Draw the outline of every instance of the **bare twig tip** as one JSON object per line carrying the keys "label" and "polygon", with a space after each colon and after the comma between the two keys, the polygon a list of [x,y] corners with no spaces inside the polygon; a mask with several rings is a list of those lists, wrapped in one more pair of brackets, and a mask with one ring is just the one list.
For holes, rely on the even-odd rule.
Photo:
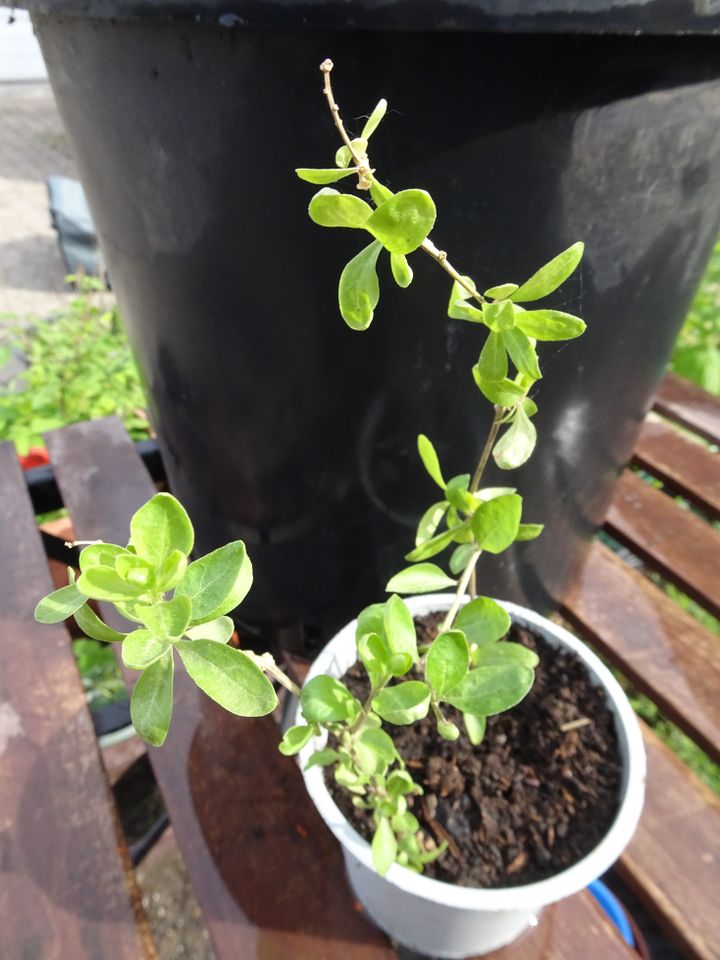
{"label": "bare twig tip", "polygon": [[332,71],[334,64],[329,58],[324,60],[321,64],[319,69],[324,73],[328,73]]}

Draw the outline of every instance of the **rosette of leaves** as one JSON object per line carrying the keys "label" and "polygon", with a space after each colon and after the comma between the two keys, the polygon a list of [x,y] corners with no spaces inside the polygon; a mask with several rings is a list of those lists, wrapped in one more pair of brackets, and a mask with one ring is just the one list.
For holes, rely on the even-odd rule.
{"label": "rosette of leaves", "polygon": [[[88,638],[121,645],[122,660],[127,667],[141,672],[131,697],[131,717],[138,734],[151,745],[160,746],[166,738],[172,714],[175,654],[179,656],[191,678],[206,694],[230,712],[247,717],[263,716],[273,711],[278,701],[275,691],[255,657],[226,644],[233,631],[233,621],[226,615],[244,599],[252,583],[252,566],[242,541],[235,541],[189,563],[195,533],[184,507],[171,494],[158,493],[136,512],[130,521],[130,539],[126,546],[99,542],[86,545],[80,554],[80,574],[76,581],[70,568],[68,584],[39,601],[34,616],[41,623],[57,623],[72,615]],[[90,600],[110,603],[129,626],[124,633],[109,626],[95,613]]]}

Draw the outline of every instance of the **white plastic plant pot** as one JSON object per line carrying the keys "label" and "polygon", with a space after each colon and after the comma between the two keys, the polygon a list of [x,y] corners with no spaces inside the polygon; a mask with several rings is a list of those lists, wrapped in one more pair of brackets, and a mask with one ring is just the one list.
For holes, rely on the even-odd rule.
{"label": "white plastic plant pot", "polygon": [[[383,878],[373,868],[370,846],[345,819],[325,785],[322,768],[314,767],[303,773],[306,787],[321,816],[342,846],[348,880],[369,917],[394,940],[411,949],[427,955],[454,960],[493,951],[515,940],[533,923],[544,906],[573,895],[605,872],[618,858],[633,836],[640,816],[644,798],[646,759],[638,722],[626,696],[612,674],[587,646],[567,631],[524,607],[500,601],[515,623],[530,630],[553,646],[570,648],[586,664],[592,682],[603,687],[615,719],[622,768],[619,808],[614,822],[601,842],[578,863],[546,880],[509,888],[485,889],[462,887],[434,880],[394,864]],[[329,643],[313,663],[306,680],[323,673],[340,678],[357,659],[355,636],[356,621],[350,622]],[[453,598],[447,594],[432,594],[406,599],[414,616],[448,609]],[[298,755],[302,769],[311,754],[322,746],[325,738],[316,738]],[[299,705],[295,722],[302,723]]]}

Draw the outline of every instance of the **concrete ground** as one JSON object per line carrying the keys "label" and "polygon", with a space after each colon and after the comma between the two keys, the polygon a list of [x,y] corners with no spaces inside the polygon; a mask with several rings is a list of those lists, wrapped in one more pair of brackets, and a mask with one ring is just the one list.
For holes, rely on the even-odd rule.
{"label": "concrete ground", "polygon": [[63,281],[66,272],[49,219],[45,178],[54,173],[73,177],[77,175],[71,149],[61,123],[49,85],[43,84],[0,84],[0,322],[8,323],[7,314],[21,320],[31,317],[46,317],[70,297]]}

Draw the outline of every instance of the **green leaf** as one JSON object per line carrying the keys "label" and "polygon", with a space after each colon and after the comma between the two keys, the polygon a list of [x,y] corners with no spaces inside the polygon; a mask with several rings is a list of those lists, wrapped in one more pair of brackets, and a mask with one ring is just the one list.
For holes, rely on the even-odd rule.
{"label": "green leaf", "polygon": [[380,205],[363,226],[392,253],[407,254],[418,248],[429,234],[435,222],[436,208],[431,196],[425,190],[412,189],[400,191]]}
{"label": "green leaf", "polygon": [[473,506],[473,500],[468,494],[470,482],[470,474],[463,474],[451,478],[445,489],[446,498],[451,505],[457,510],[465,511]]}
{"label": "green leaf", "polygon": [[79,590],[75,584],[70,584],[52,592],[40,600],[35,609],[34,615],[37,622],[48,624],[59,623],[75,613],[86,603],[86,596]]}
{"label": "green leaf", "polygon": [[390,650],[393,654],[406,654],[410,656],[412,662],[416,662],[418,658],[416,631],[412,615],[406,604],[398,596],[393,595],[386,601],[384,617],[384,636]]}
{"label": "green leaf", "polygon": [[484,296],[497,300],[504,300],[519,289],[518,285],[513,283],[506,283],[493,287],[492,287],[485,291]]}
{"label": "green leaf", "polygon": [[116,559],[122,555],[126,555],[131,556],[126,549],[117,545],[104,543],[95,543],[84,547],[80,553],[79,564],[81,572],[87,572],[90,568],[98,566],[108,567],[114,570]]}
{"label": "green leaf", "polygon": [[425,717],[428,711],[430,702],[430,687],[421,681],[405,681],[381,690],[372,700],[372,708],[384,721],[398,725],[407,725]]}
{"label": "green leaf", "polygon": [[476,746],[480,744],[484,738],[486,730],[487,720],[486,716],[478,716],[468,713],[463,713],[463,719],[467,734],[471,743]]}
{"label": "green leaf", "polygon": [[516,323],[516,314],[514,305],[508,300],[487,304],[483,308],[483,321],[492,331],[500,333],[512,329]]}
{"label": "green leaf", "polygon": [[585,245],[581,242],[577,242],[558,255],[542,267],[516,291],[512,295],[512,300],[516,302],[526,302],[541,299],[556,290],[575,270],[583,255]]}
{"label": "green leaf", "polygon": [[481,374],[477,363],[472,369],[473,376],[476,384],[485,397],[492,403],[498,406],[512,407],[525,397],[525,390],[519,385],[508,379],[497,382],[486,381]]}
{"label": "green leaf", "polygon": [[442,590],[456,585],[457,581],[447,576],[437,565],[430,563],[418,563],[401,571],[392,577],[385,587],[388,592],[396,592],[400,594],[413,594],[431,592],[435,590]]}
{"label": "green leaf", "polygon": [[371,196],[376,205],[379,206],[387,200],[394,196],[394,193],[378,181],[373,177],[370,187]]}
{"label": "green leaf", "polygon": [[391,270],[395,281],[400,288],[407,288],[413,280],[413,272],[409,265],[405,256],[397,253],[390,253]]}
{"label": "green leaf", "polygon": [[336,762],[341,759],[340,753],[332,748],[325,748],[313,753],[310,757],[305,765],[304,769],[307,770],[315,766],[319,766],[324,767]]}
{"label": "green leaf", "polygon": [[244,599],[252,584],[252,565],[242,541],[233,541],[200,558],[189,565],[182,580],[176,588],[176,596],[186,596],[192,601],[192,625],[209,622],[233,609]]}
{"label": "green leaf", "polygon": [[152,605],[138,607],[137,611],[150,631],[157,637],[170,637],[174,638],[182,636],[190,621],[192,606],[190,599],[182,595],[177,595],[170,600],[164,601],[159,601]]}
{"label": "green leaf", "polygon": [[340,312],[347,325],[356,330],[366,330],[373,318],[375,308],[379,301],[379,284],[376,269],[377,258],[383,246],[377,241],[373,241],[348,262],[341,274],[338,293]]}
{"label": "green leaf", "polygon": [[[349,166],[353,161],[352,153],[348,147],[343,145],[336,151],[335,158],[336,165],[340,168]],[[366,139],[359,138],[354,138],[351,142],[356,153],[361,156],[366,153],[368,144]]]}
{"label": "green leaf", "polygon": [[495,601],[488,597],[477,597],[462,607],[455,619],[454,626],[463,631],[469,643],[479,646],[493,643],[505,636],[510,628],[511,622],[508,612]]}
{"label": "green leaf", "polygon": [[582,334],[586,328],[586,324],[579,318],[573,315],[554,310],[537,310],[524,312],[518,315],[518,327],[527,335],[541,341],[554,341],[574,339]]}
{"label": "green leaf", "polygon": [[139,629],[130,633],[124,638],[121,651],[124,664],[130,669],[143,670],[165,653],[171,645],[170,639],[166,637],[159,638],[155,636],[147,629]]}
{"label": "green leaf", "polygon": [[448,508],[448,504],[445,500],[432,504],[423,515],[418,525],[415,542],[417,547],[428,541],[433,537]]}
{"label": "green leaf", "polygon": [[89,569],[80,576],[77,581],[77,587],[80,592],[93,599],[119,602],[141,598],[145,592],[143,587],[127,582],[113,569],[103,566],[96,566]]}
{"label": "green leaf", "polygon": [[141,738],[153,746],[161,746],[165,741],[171,720],[173,704],[173,650],[169,649],[163,655],[144,670],[138,679],[133,690],[130,707],[131,719],[136,731]]}
{"label": "green leaf", "polygon": [[527,667],[516,665],[492,665],[475,668],[469,671],[459,685],[445,696],[446,701],[464,713],[470,713],[477,716],[490,716],[504,711],[520,702],[531,688],[534,678],[533,670]]}
{"label": "green leaf", "polygon": [[475,549],[473,543],[468,543],[459,545],[453,552],[449,561],[449,566],[452,573],[456,575],[460,574],[466,567]]}
{"label": "green leaf", "polygon": [[522,510],[522,497],[517,494],[508,494],[480,504],[477,509],[472,519],[472,529],[473,535],[479,548],[494,554],[500,553],[512,544],[517,536]]}
{"label": "green leaf", "polygon": [[308,722],[323,724],[346,721],[354,718],[361,709],[360,704],[341,682],[330,676],[321,675],[313,678],[304,686],[301,692],[301,706],[303,715]]}
{"label": "green leaf", "polygon": [[396,759],[397,753],[392,740],[386,732],[379,728],[364,729],[355,741],[353,747],[355,756],[360,770],[368,776],[383,776],[388,766]]}
{"label": "green leaf", "polygon": [[387,101],[383,98],[378,102],[365,124],[361,133],[361,139],[368,140],[374,132],[385,115],[387,110]]}
{"label": "green leaf", "polygon": [[468,670],[470,661],[468,642],[465,635],[461,630],[453,629],[439,634],[431,645],[426,657],[425,666],[425,672],[427,680],[438,698],[442,699],[447,691],[458,685],[464,677]]}
{"label": "green leaf", "polygon": [[372,840],[371,847],[374,868],[380,876],[385,876],[397,857],[397,841],[388,817],[380,817]]}
{"label": "green leaf", "polygon": [[526,414],[523,408],[519,405],[514,415],[513,422],[496,444],[493,450],[493,457],[498,467],[502,469],[514,469],[525,463],[531,456],[536,444],[537,438],[536,428]]}
{"label": "green leaf", "polygon": [[133,515],[130,522],[131,542],[140,557],[157,566],[175,549],[186,555],[191,552],[194,542],[194,532],[189,516],[178,500],[168,493],[159,493],[154,496]]}
{"label": "green leaf", "polygon": [[443,532],[425,542],[408,553],[404,558],[410,562],[414,562],[424,560],[434,556],[443,551],[449,544],[453,542],[459,530],[466,525],[461,525],[461,527],[454,527]]}
{"label": "green leaf", "polygon": [[311,220],[320,226],[329,227],[364,228],[373,211],[369,204],[357,197],[350,194],[343,194],[331,188],[324,188],[311,199],[308,209]]}
{"label": "green leaf", "polygon": [[469,306],[465,301],[473,297],[473,294],[477,293],[477,289],[475,284],[471,277],[463,276],[462,279],[467,286],[464,286],[457,281],[453,282],[450,297],[448,304],[448,316],[454,319],[464,319],[473,322],[482,322],[482,311],[476,308]]}
{"label": "green leaf", "polygon": [[503,335],[491,330],[481,351],[477,365],[478,373],[483,380],[491,382],[502,381],[507,378],[508,370],[507,354],[503,340]]}
{"label": "green leaf", "polygon": [[385,634],[384,629],[385,603],[377,603],[368,606],[361,611],[357,618],[356,637],[356,641],[366,634],[375,633],[384,639]]}
{"label": "green leaf", "polygon": [[486,502],[503,495],[515,493],[517,488],[513,487],[485,487],[487,488],[482,488],[475,492],[474,497],[479,502]]}
{"label": "green leaf", "polygon": [[370,632],[358,638],[357,643],[358,655],[366,670],[373,688],[381,686],[387,679],[390,674],[390,664],[391,654],[387,645],[380,635],[374,632]]}
{"label": "green leaf", "polygon": [[425,435],[421,434],[418,437],[418,450],[425,469],[438,486],[444,491],[446,486],[439,463],[438,457],[432,442]]}
{"label": "green leaf", "polygon": [[153,566],[147,561],[131,553],[124,553],[118,555],[115,560],[115,569],[122,579],[136,586],[143,588],[152,587],[155,577]]}
{"label": "green leaf", "polygon": [[540,536],[544,528],[544,524],[521,523],[519,526],[518,533],[516,537],[516,541],[520,542],[533,540]]}
{"label": "green leaf", "polygon": [[501,334],[505,349],[519,372],[523,373],[535,380],[540,379],[541,374],[535,349],[527,336],[520,330],[516,328],[505,331]]}
{"label": "green leaf", "polygon": [[187,556],[179,550],[172,550],[161,564],[156,574],[157,587],[161,592],[165,592],[175,588],[184,575],[188,565]]}
{"label": "green leaf", "polygon": [[179,640],[175,645],[190,676],[201,690],[231,713],[246,717],[266,716],[277,707],[278,700],[272,685],[261,669],[240,650],[209,640]]}
{"label": "green leaf", "polygon": [[321,185],[335,182],[345,177],[354,175],[356,172],[354,168],[348,169],[324,169],[302,168],[296,168],[294,173],[302,180],[309,183]]}
{"label": "green leaf", "polygon": [[478,649],[474,661],[478,667],[493,666],[506,666],[519,665],[533,669],[539,664],[539,658],[535,652],[521,644],[507,641],[486,645]]}
{"label": "green leaf", "polygon": [[186,629],[185,634],[191,639],[203,639],[223,643],[227,643],[231,637],[234,630],[234,624],[231,618],[226,616],[222,616],[211,621]]}
{"label": "green leaf", "polygon": [[394,769],[387,778],[386,788],[388,793],[391,797],[403,796],[409,794],[422,794],[422,788],[414,782],[406,770]]}
{"label": "green leaf", "polygon": [[285,733],[280,743],[278,748],[281,753],[286,756],[292,756],[297,754],[313,737],[315,733],[313,726],[309,725],[297,725],[289,727]]}
{"label": "green leaf", "polygon": [[123,641],[126,635],[115,630],[106,625],[94,612],[86,603],[75,612],[74,617],[79,628],[89,637],[96,640],[104,642],[119,642]]}

